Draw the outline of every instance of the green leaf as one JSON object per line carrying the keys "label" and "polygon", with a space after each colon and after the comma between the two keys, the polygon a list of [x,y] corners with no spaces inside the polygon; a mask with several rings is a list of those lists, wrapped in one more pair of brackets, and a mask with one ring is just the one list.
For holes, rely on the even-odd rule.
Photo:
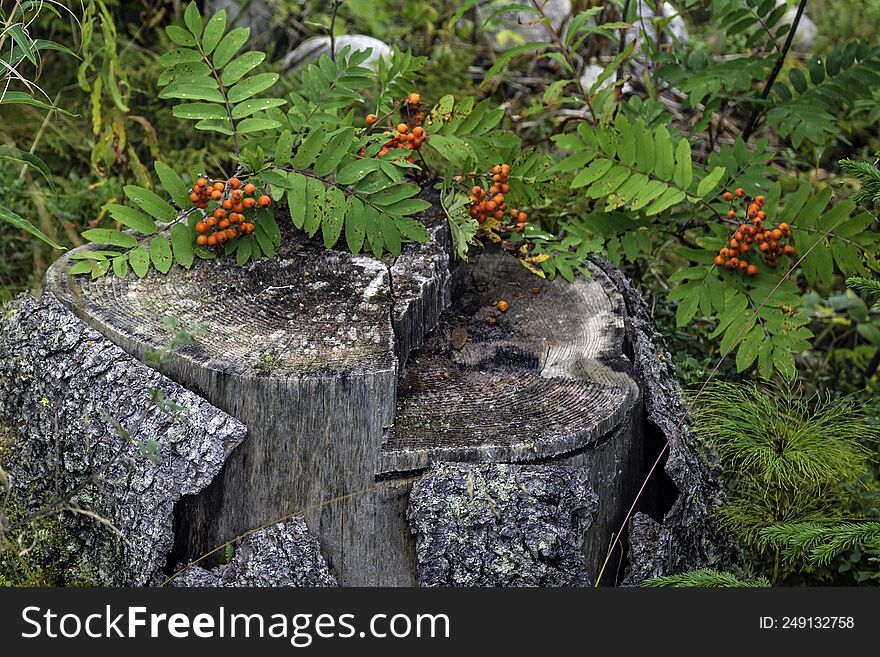
{"label": "green leaf", "polygon": [[177,217],[177,211],[168,203],[163,199],[151,191],[141,187],[132,185],[127,185],[123,189],[126,196],[148,214],[153,217],[161,221],[168,222],[174,221]]}
{"label": "green leaf", "polygon": [[167,273],[170,269],[173,263],[172,251],[168,240],[165,236],[160,234],[152,238],[150,242],[150,259],[157,271],[163,274]]}
{"label": "green leaf", "polygon": [[221,92],[216,87],[216,83],[210,83],[194,84],[189,80],[178,80],[161,89],[157,98],[164,99],[195,100],[201,100],[222,103],[224,99]]}
{"label": "green leaf", "polygon": [[394,215],[404,216],[421,212],[431,207],[431,203],[418,198],[407,198],[392,204],[382,207],[383,212]]}
{"label": "green leaf", "polygon": [[171,228],[170,235],[175,259],[177,263],[186,269],[190,269],[194,261],[193,243],[191,231],[184,223],[177,223]]}
{"label": "green leaf", "polygon": [[111,260],[114,273],[118,278],[125,278],[128,273],[128,259],[127,255],[121,255],[123,256],[116,257]]}
{"label": "green leaf", "polygon": [[726,173],[725,167],[721,166],[717,166],[699,182],[697,189],[697,196],[704,199],[710,192],[714,191],[720,181]]}
{"label": "green leaf", "polygon": [[348,206],[345,216],[345,233],[346,243],[350,251],[354,254],[358,254],[361,250],[363,246],[365,234],[365,226],[364,207],[361,201],[355,196],[348,197]]}
{"label": "green leaf", "polygon": [[399,256],[402,248],[400,233],[393,217],[383,213],[379,213],[379,223],[385,246],[390,253],[395,256]]}
{"label": "green leaf", "polygon": [[323,204],[325,200],[325,188],[323,183],[319,180],[315,178],[308,178],[307,182],[306,197],[306,207],[304,224],[303,228],[308,236],[311,237],[316,233],[321,224],[323,209]]}
{"label": "green leaf", "polygon": [[62,109],[34,98],[28,93],[16,91],[8,91],[0,95],[0,105],[7,104],[25,104],[34,106],[43,109],[55,111],[70,116],[75,116],[74,114]]}
{"label": "green leaf", "polygon": [[187,47],[196,46],[197,42],[196,38],[188,31],[178,26],[171,25],[166,27],[165,29],[168,36],[172,42],[178,45]]}
{"label": "green leaf", "polygon": [[94,261],[80,261],[71,266],[69,270],[69,275],[76,275],[91,274],[93,270]]}
{"label": "green leaf", "polygon": [[26,151],[10,146],[2,145],[0,148],[0,159],[5,159],[17,161],[27,165],[35,169],[41,173],[48,183],[53,192],[55,187],[49,168],[40,158]]}
{"label": "green leaf", "polygon": [[236,261],[238,266],[242,266],[248,262],[253,252],[254,241],[252,239],[242,238],[235,243],[236,247]]}
{"label": "green leaf", "polygon": [[311,166],[324,145],[326,137],[326,133],[321,129],[313,129],[308,135],[299,147],[292,161],[292,166],[297,169],[306,169]]}
{"label": "green leaf", "polygon": [[416,196],[421,190],[419,186],[408,183],[403,183],[376,193],[369,197],[369,202],[378,206],[383,206],[392,205],[404,199]]}
{"label": "green leaf", "polygon": [[64,251],[64,247],[56,244],[40,230],[14,212],[3,206],[0,206],[0,220],[12,225],[16,228],[24,231],[39,239],[52,247]]}
{"label": "green leaf", "polygon": [[287,192],[288,205],[292,221],[296,228],[302,229],[305,221],[307,205],[306,198],[306,179],[303,175],[292,171],[289,175],[289,186]]}
{"label": "green leaf", "polygon": [[354,135],[354,128],[344,128],[327,143],[325,148],[318,158],[314,166],[314,171],[317,176],[326,176],[333,172],[344,156],[348,153],[353,141]]}
{"label": "green leaf", "polygon": [[366,158],[359,158],[341,168],[336,174],[336,182],[343,185],[351,185],[363,180],[366,176],[379,168],[379,164],[374,159]]}
{"label": "green leaf", "polygon": [[206,55],[210,55],[219,42],[225,30],[227,19],[226,10],[221,10],[212,16],[205,27],[202,39],[202,48]]}
{"label": "green leaf", "polygon": [[[214,66],[218,69],[222,69],[229,63],[232,58],[248,40],[250,33],[250,28],[246,27],[240,27],[232,30],[225,36],[215,50],[212,59]],[[224,85],[232,82],[223,81]]]}
{"label": "green leaf", "polygon": [[486,73],[483,79],[484,83],[489,80],[502,70],[506,68],[509,62],[514,58],[524,54],[533,52],[551,47],[551,44],[545,41],[532,41],[505,50],[496,60],[492,67]]}
{"label": "green leaf", "polygon": [[329,189],[325,196],[325,202],[324,219],[322,223],[322,234],[325,247],[329,249],[334,247],[340,236],[342,228],[347,204],[343,193],[337,186]]}
{"label": "green leaf", "polygon": [[279,78],[279,74],[275,73],[262,73],[250,77],[240,82],[228,90],[227,97],[229,102],[235,104],[245,100],[273,86]]}
{"label": "green leaf", "polygon": [[184,14],[184,22],[196,38],[200,38],[203,26],[202,19],[195,1],[193,0],[187,5]]}
{"label": "green leaf", "polygon": [[189,198],[189,189],[180,176],[169,166],[157,160],[154,164],[154,168],[158,176],[163,187],[182,210],[190,209],[193,206]]}
{"label": "green leaf", "polygon": [[153,234],[158,230],[155,221],[151,218],[129,207],[117,204],[111,204],[106,207],[112,217],[127,227],[145,235],[149,235]]}
{"label": "green leaf", "polygon": [[198,62],[202,61],[202,55],[196,50],[188,48],[177,48],[165,52],[159,59],[159,64],[166,68],[187,62]]}
{"label": "green leaf", "polygon": [[81,232],[82,237],[91,242],[99,244],[104,244],[126,248],[132,248],[137,246],[137,239],[129,234],[113,229],[96,228]]}
{"label": "green leaf", "polygon": [[700,298],[699,290],[695,290],[683,298],[679,304],[676,311],[676,327],[686,326],[692,320],[696,313],[699,304]]}
{"label": "green leaf", "polygon": [[257,112],[266,110],[286,104],[286,100],[275,98],[251,99],[240,103],[232,108],[232,118],[237,119],[252,115]]}
{"label": "green leaf", "polygon": [[226,119],[216,120],[218,119],[203,119],[194,125],[194,128],[200,130],[217,132],[231,137],[234,134],[230,122]]}
{"label": "green leaf", "polygon": [[241,121],[237,126],[238,133],[243,134],[273,129],[280,127],[280,123],[274,120],[258,118],[249,118]]}
{"label": "green leaf", "polygon": [[687,189],[691,184],[693,176],[690,145],[686,139],[682,138],[677,146],[675,156],[676,161],[673,176],[673,180],[677,186],[683,189]]}
{"label": "green leaf", "polygon": [[234,84],[250,71],[262,63],[266,57],[265,53],[258,51],[250,51],[243,54],[232,61],[223,69],[221,76],[221,81],[224,86],[228,86]]}
{"label": "green leaf", "polygon": [[755,325],[748,333],[739,346],[736,356],[736,366],[738,372],[742,372],[749,368],[758,358],[760,350],[765,338],[763,330],[761,326]]}
{"label": "green leaf", "polygon": [[290,130],[284,130],[279,136],[275,146],[274,159],[275,166],[282,167],[288,164],[291,158],[292,152],[293,136]]}
{"label": "green leaf", "polygon": [[139,247],[129,252],[129,260],[132,269],[139,278],[143,278],[146,274],[149,266],[150,256],[146,249]]}
{"label": "green leaf", "polygon": [[172,109],[173,117],[178,118],[191,120],[208,119],[227,119],[226,110],[220,105],[208,103],[190,103],[186,104],[175,105]]}

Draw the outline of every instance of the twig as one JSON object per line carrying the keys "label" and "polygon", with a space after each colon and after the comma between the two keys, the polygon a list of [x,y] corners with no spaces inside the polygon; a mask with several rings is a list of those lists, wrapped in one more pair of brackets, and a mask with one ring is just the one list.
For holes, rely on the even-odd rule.
{"label": "twig", "polygon": [[[761,97],[761,101],[766,101],[773,85],[781,70],[785,59],[790,48],[800,20],[808,0],[800,0],[795,17],[793,21],[785,42],[764,87]],[[753,109],[742,132],[742,139],[747,142],[754,131],[762,109],[761,103]]]}
{"label": "twig", "polygon": [[330,41],[331,59],[335,64],[335,23],[337,16],[338,10],[344,0],[335,0],[334,2],[333,11],[330,24]]}

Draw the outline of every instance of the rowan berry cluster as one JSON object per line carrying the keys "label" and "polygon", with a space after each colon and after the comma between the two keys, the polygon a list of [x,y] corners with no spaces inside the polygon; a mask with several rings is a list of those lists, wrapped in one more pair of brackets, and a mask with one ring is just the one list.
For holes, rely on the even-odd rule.
{"label": "rowan berry cluster", "polygon": [[[792,231],[788,223],[780,223],[777,227],[772,229],[764,224],[767,216],[763,209],[766,200],[764,196],[759,195],[746,207],[745,216],[751,223],[742,223],[725,247],[721,248],[713,262],[718,266],[723,266],[732,272],[742,273],[748,276],[755,276],[758,270],[756,265],[749,262],[746,257],[752,255],[753,245],[757,245],[758,253],[770,267],[776,267],[780,256],[794,256],[796,251],[793,245],[783,243],[783,239],[791,239]],[[744,198],[744,190],[738,187],[734,193],[724,192],[723,199],[731,204],[735,197],[740,199]],[[737,218],[737,212],[731,207],[726,215],[729,221]]]}
{"label": "rowan berry cluster", "polygon": [[[386,130],[383,135],[390,138],[383,145],[382,149],[378,152],[377,157],[382,157],[395,149],[402,149],[419,150],[424,142],[429,139],[422,125],[425,117],[423,110],[427,107],[421,103],[421,99],[418,93],[413,92],[408,95],[401,106],[400,113],[402,121],[391,129]],[[366,116],[366,125],[373,128],[378,122],[378,118],[374,113]]]}
{"label": "rowan berry cluster", "polygon": [[495,165],[492,170],[493,184],[486,190],[479,186],[472,187],[469,197],[471,201],[469,213],[481,226],[491,218],[501,222],[508,213],[511,218],[510,224],[513,230],[522,233],[528,220],[528,214],[515,208],[508,208],[505,198],[510,189],[508,184],[510,173],[510,166],[504,163],[499,165]]}
{"label": "rowan berry cluster", "polygon": [[210,201],[215,201],[220,204],[208,217],[196,223],[195,230],[198,234],[197,243],[202,246],[215,246],[243,235],[250,235],[255,229],[254,223],[245,216],[245,212],[254,211],[257,207],[266,208],[272,203],[270,197],[259,192],[255,185],[248,183],[243,185],[239,179],[231,178],[226,183],[210,181],[199,177],[189,197],[198,208],[205,209]]}

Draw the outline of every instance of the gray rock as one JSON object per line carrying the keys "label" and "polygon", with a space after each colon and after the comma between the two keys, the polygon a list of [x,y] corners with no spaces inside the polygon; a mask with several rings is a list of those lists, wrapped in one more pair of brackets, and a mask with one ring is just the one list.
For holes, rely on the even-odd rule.
{"label": "gray rock", "polygon": [[587,484],[587,468],[545,465],[481,464],[438,463],[413,487],[408,515],[416,540],[416,553],[419,565],[421,586],[568,586],[589,584],[582,548],[584,534],[591,524],[597,508],[597,496]]}
{"label": "gray rock", "polygon": [[[17,496],[34,508],[59,498],[106,519],[120,534],[86,514],[67,512],[61,518],[80,542],[77,570],[96,585],[139,586],[157,583],[172,545],[172,509],[181,496],[199,492],[213,479],[234,447],[244,439],[246,428],[239,422],[135,359],[85,324],[47,293],[39,302],[27,294],[8,307],[0,325],[0,415],[20,434],[8,467]],[[150,400],[157,390],[164,399],[183,408],[176,414],[161,411]],[[116,430],[114,420],[130,435],[130,441]]]}
{"label": "gray rock", "polygon": [[197,566],[191,566],[175,577],[170,584],[176,587],[324,587],[337,585],[321,553],[319,543],[309,532],[303,518],[297,517],[248,535],[238,546],[229,563],[210,570]]}
{"label": "gray rock", "polygon": [[[493,23],[515,32],[521,36],[523,41],[553,41],[545,24],[541,22],[541,17],[533,12],[521,11],[515,13],[505,14],[494,19]],[[543,7],[544,14],[550,19],[549,24],[558,33],[562,33],[564,26],[572,12],[572,5],[571,0],[545,0]],[[529,4],[510,0],[506,3],[496,2],[485,8],[479,9],[481,19],[487,18],[489,14],[494,12],[505,4]],[[520,44],[502,38],[502,34],[496,32],[494,38],[496,47],[503,50]]]}
{"label": "gray rock", "polygon": [[[371,49],[371,53],[362,65],[376,69],[380,58],[390,61],[392,52],[390,46],[381,40],[369,36],[353,34],[355,35],[340,35],[335,38],[335,49],[338,54],[344,47],[349,47],[349,53]],[[281,67],[286,70],[295,70],[316,59],[323,54],[330,55],[331,41],[330,36],[317,36],[304,41],[280,60]]]}
{"label": "gray rock", "polygon": [[687,422],[679,422],[687,414],[672,358],[661,336],[654,327],[648,307],[627,277],[605,260],[594,257],[594,262],[615,282],[626,300],[626,328],[633,351],[636,373],[643,386],[646,415],[646,433],[654,436],[658,450],[668,440],[669,446],[662,472],[655,471],[642,501],[652,505],[664,501],[660,482],[667,476],[673,486],[672,499],[656,510],[662,517],[661,523],[642,513],[635,513],[629,524],[629,552],[624,584],[635,585],[647,578],[679,573],[703,567],[725,568],[734,559],[733,549],[714,519],[721,493],[717,480],[719,469],[715,457],[698,446]]}
{"label": "gray rock", "polygon": [[[795,34],[792,43],[795,49],[807,52],[812,52],[818,32],[817,26],[805,12],[801,17]],[[792,25],[797,12],[797,6],[791,6],[787,12],[783,15],[779,25]],[[787,5],[786,0],[776,0],[776,6]]]}

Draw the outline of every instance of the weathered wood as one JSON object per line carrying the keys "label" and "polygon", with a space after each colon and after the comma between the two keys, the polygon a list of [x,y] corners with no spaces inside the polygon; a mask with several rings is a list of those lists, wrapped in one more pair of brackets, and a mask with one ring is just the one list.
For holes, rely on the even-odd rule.
{"label": "weathered wood", "polygon": [[[84,511],[62,513],[61,520],[70,530],[71,544],[55,546],[60,554],[71,555],[65,576],[71,582],[110,586],[144,586],[158,583],[173,543],[172,510],[181,497],[202,491],[220,470],[227,457],[246,435],[242,423],[140,362],[74,316],[48,294],[38,301],[26,294],[6,308],[0,327],[0,418],[19,431],[10,462],[6,463],[16,496],[33,510],[66,504]],[[163,411],[152,401],[160,397],[181,408],[177,413]]]}
{"label": "weathered wood", "polygon": [[[594,521],[587,523],[582,544],[584,563],[580,579],[592,581],[639,487],[644,469],[642,432],[643,402],[628,352],[624,300],[614,283],[598,267],[591,267],[592,276],[570,284],[560,279],[550,282],[537,278],[506,253],[488,248],[465,267],[454,294],[454,302],[422,353],[412,355],[400,382],[395,420],[382,451],[383,474],[419,470],[436,461],[515,463],[539,462],[558,468],[582,467],[598,498]],[[433,564],[421,561],[422,570],[437,570]],[[506,312],[497,309],[499,300],[510,304]],[[425,551],[419,558],[440,558],[437,554]],[[455,561],[454,555],[444,554],[442,560]]]}
{"label": "weathered wood", "polygon": [[[87,322],[139,358],[168,344],[173,336],[164,322],[170,315],[196,336],[196,344],[176,350],[164,367],[169,376],[246,423],[248,440],[231,456],[219,477],[200,496],[182,499],[177,512],[175,560],[189,561],[251,529],[294,515],[302,515],[320,540],[330,565],[343,585],[412,582],[413,558],[401,545],[409,545],[405,524],[405,493],[390,487],[375,488],[384,429],[393,423],[399,347],[418,346],[448,300],[447,227],[438,208],[422,216],[435,239],[427,244],[408,244],[402,257],[381,261],[331,250],[293,235],[289,218],[279,217],[286,234],[275,258],[239,267],[228,259],[197,262],[191,270],[119,279],[109,277],[96,281],[68,275],[71,258],[62,258],[47,272],[45,287]],[[399,564],[392,563],[387,555],[401,555]]]}
{"label": "weathered wood", "polygon": [[[292,234],[287,217],[280,217],[285,234],[275,259],[239,267],[227,260],[197,262],[191,270],[138,278],[90,280],[69,275],[70,256],[59,260],[46,275],[45,287],[86,322],[141,359],[167,345],[173,337],[165,322],[170,315],[195,336],[196,344],[179,348],[163,366],[169,376],[248,425],[248,436],[205,492],[181,500],[176,510],[174,563],[184,563],[244,533],[293,516],[302,516],[318,540],[333,574],[342,585],[409,585],[417,583],[419,562],[407,517],[410,489],[433,461],[449,460],[479,463],[545,463],[549,469],[579,467],[597,496],[596,513],[583,539],[584,566],[578,580],[592,577],[644,471],[641,435],[642,396],[626,354],[625,307],[616,286],[597,268],[589,280],[546,282],[532,275],[513,258],[490,247],[459,268],[456,293],[451,295],[447,227],[438,206],[421,217],[435,238],[430,244],[408,244],[402,256],[381,261],[331,250]],[[511,305],[505,313],[492,304],[502,299]]]}

